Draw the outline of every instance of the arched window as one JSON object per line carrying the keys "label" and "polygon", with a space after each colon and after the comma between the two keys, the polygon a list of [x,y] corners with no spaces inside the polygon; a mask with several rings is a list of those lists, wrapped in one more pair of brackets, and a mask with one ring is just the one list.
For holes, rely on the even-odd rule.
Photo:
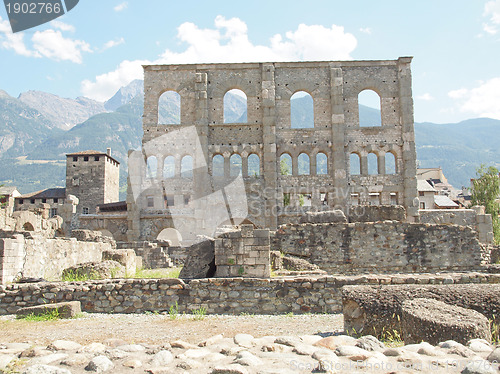
{"label": "arched window", "polygon": [[223,156],[219,154],[220,155],[215,155],[212,160],[212,174],[215,178],[215,176],[219,177],[224,176],[224,158]]}
{"label": "arched window", "polygon": [[305,153],[301,153],[298,157],[298,174],[301,175],[309,175],[310,173],[310,160],[309,156]]}
{"label": "arched window", "polygon": [[259,176],[260,174],[260,159],[258,155],[256,154],[251,154],[248,158],[248,176]]}
{"label": "arched window", "polygon": [[357,175],[361,174],[360,162],[360,158],[358,154],[356,153],[351,153],[350,156],[350,174],[353,175]]}
{"label": "arched window", "polygon": [[157,158],[154,156],[149,156],[147,159],[147,172],[146,177],[149,178],[156,178],[157,174]]}
{"label": "arched window", "polygon": [[291,97],[290,102],[290,110],[291,128],[314,128],[314,106],[313,99],[311,95],[304,91],[298,91]]}
{"label": "arched window", "polygon": [[389,152],[385,154],[385,166],[386,174],[396,174],[396,159],[394,154]]}
{"label": "arched window", "polygon": [[319,175],[324,175],[328,174],[328,160],[326,154],[321,152],[316,155],[316,174]]}
{"label": "arched window", "polygon": [[360,92],[358,96],[359,120],[360,127],[366,127],[381,126],[381,98],[375,91],[367,89]]}
{"label": "arched window", "polygon": [[224,96],[223,102],[224,108],[224,123],[247,123],[247,98],[246,94],[242,91],[238,89],[232,89],[227,92]]}
{"label": "arched window", "polygon": [[188,155],[187,155],[182,158],[181,163],[181,177],[184,178],[192,178],[193,176],[193,160],[192,156]]}
{"label": "arched window", "polygon": [[367,157],[368,170],[368,174],[378,174],[378,158],[376,154],[374,153],[369,153]]}
{"label": "arched window", "polygon": [[242,159],[240,155],[238,154],[233,154],[230,158],[230,176],[237,176],[241,174],[242,172]]}
{"label": "arched window", "polygon": [[177,92],[173,91],[165,91],[160,97],[158,103],[158,124],[181,124],[181,97]]}
{"label": "arched window", "polygon": [[283,175],[292,175],[292,159],[290,155],[285,153],[281,155],[280,160],[280,174]]}
{"label": "arched window", "polygon": [[165,158],[164,163],[163,174],[163,178],[173,178],[175,175],[175,160],[173,156],[169,156]]}

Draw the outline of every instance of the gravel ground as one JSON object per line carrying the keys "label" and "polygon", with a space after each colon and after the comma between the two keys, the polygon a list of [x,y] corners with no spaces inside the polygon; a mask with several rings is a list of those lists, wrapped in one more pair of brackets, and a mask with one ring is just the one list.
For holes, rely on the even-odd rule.
{"label": "gravel ground", "polygon": [[326,336],[343,330],[343,314],[325,315],[283,315],[279,316],[257,315],[228,316],[224,315],[208,315],[199,320],[191,315],[180,315],[173,319],[168,315],[140,314],[90,314],[84,313],[79,319],[33,322],[21,320],[16,320],[14,316],[0,316],[0,343],[25,342],[42,345],[58,339],[75,341],[83,345],[112,338],[119,338],[131,343],[143,343],[156,344],[180,339],[194,344],[215,335],[223,333],[225,337],[233,337],[240,332],[250,334],[257,338],[270,335],[296,335],[319,334]]}

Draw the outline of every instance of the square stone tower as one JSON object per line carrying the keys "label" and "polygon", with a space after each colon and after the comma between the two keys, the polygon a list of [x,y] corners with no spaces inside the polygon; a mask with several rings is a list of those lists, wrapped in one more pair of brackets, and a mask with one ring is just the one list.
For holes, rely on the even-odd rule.
{"label": "square stone tower", "polygon": [[82,214],[95,214],[97,205],[102,204],[116,202],[119,200],[119,171],[120,163],[111,156],[111,150],[109,147],[106,153],[91,150],[75,153],[67,154],[66,177],[66,196],[73,195],[79,199],[79,203],[77,207],[77,213]]}

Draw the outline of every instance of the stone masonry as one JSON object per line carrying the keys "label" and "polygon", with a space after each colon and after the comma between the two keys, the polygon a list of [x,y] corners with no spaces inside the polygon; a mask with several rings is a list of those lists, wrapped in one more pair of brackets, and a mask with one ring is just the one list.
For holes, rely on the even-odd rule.
{"label": "stone masonry", "polygon": [[[200,234],[212,236],[218,226],[231,223],[251,223],[260,228],[277,229],[281,216],[299,209],[299,195],[306,194],[312,198],[310,210],[341,209],[347,214],[353,206],[374,204],[374,195],[380,205],[400,204],[406,209],[408,221],[416,221],[418,214],[415,149],[410,65],[412,57],[402,57],[396,60],[382,61],[350,61],[169,65],[144,65],[144,82],[145,94],[143,124],[144,131],[142,152],[129,154],[128,219],[128,241],[155,239],[164,228],[174,228],[182,233],[182,240],[189,244]],[[291,128],[291,96],[300,90],[312,95],[314,110],[314,128]],[[371,90],[379,95],[381,106],[381,126],[361,127],[359,123],[358,96],[363,90]],[[233,88],[243,91],[247,98],[247,121],[243,123],[224,123],[224,95]],[[180,120],[175,124],[160,124],[158,112],[160,95],[168,91],[174,91],[181,96]],[[232,156],[241,158],[242,193],[231,194],[225,189],[238,179],[233,173]],[[292,158],[291,175],[280,175],[280,158],[283,154]],[[298,158],[308,156],[310,172],[306,175],[298,175]],[[359,157],[360,175],[350,174],[350,155]],[[316,165],[318,156],[327,158],[327,172],[318,175]],[[386,173],[385,160],[389,156],[395,159],[396,171],[392,174]],[[375,155],[378,167],[375,174],[368,170],[368,155]],[[220,174],[214,173],[215,157],[222,157],[224,166]],[[258,159],[258,169],[249,174],[249,158]],[[284,206],[284,195],[290,196],[290,206]],[[234,208],[244,194],[247,200]],[[171,171],[165,172],[165,165],[173,165]],[[189,170],[185,166],[186,159],[192,163]],[[221,199],[214,198],[222,192]]]}
{"label": "stone masonry", "polygon": [[216,277],[237,277],[235,276],[258,278],[268,278],[271,276],[270,267],[270,241],[269,230],[265,229],[254,230],[253,225],[242,225],[241,230],[225,233],[215,240],[215,253]]}

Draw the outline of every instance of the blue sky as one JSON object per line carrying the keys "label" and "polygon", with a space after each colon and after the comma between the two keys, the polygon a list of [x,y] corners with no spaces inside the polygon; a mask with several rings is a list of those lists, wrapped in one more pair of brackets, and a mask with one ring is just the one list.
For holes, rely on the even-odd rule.
{"label": "blue sky", "polygon": [[287,1],[275,0],[233,1],[109,0],[81,0],[72,11],[50,23],[16,34],[11,34],[5,8],[0,5],[0,87],[14,97],[27,90],[45,91],[64,97],[84,96],[103,101],[111,97],[118,88],[142,76],[141,64],[162,63],[276,61],[368,59],[395,59],[401,56],[415,56],[412,64],[415,120],[444,123],[485,116],[500,119],[500,0],[427,0],[415,1],[389,0],[341,1],[331,0]]}

